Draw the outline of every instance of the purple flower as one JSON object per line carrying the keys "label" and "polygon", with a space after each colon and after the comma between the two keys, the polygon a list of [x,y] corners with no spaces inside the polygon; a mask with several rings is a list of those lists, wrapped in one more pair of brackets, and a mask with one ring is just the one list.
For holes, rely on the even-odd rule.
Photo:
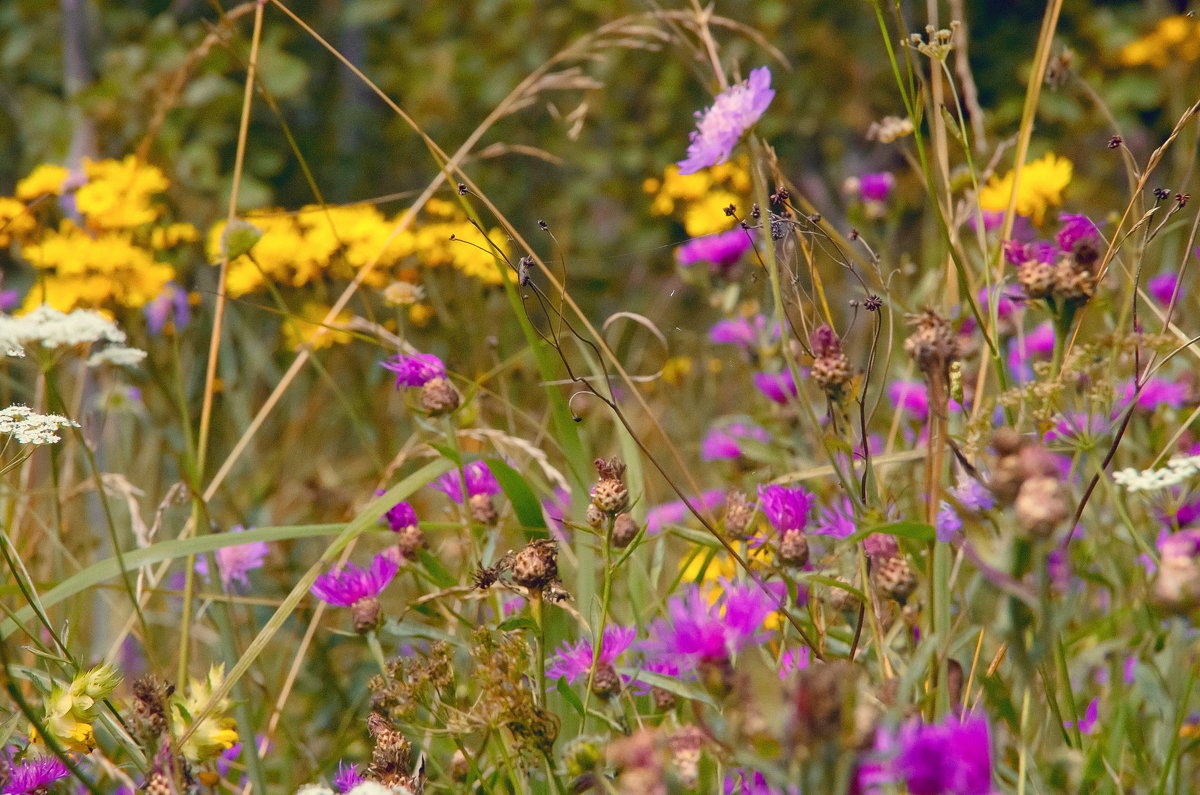
{"label": "purple flower", "polygon": [[[462,469],[462,473],[456,469],[448,472],[429,485],[433,488],[446,494],[457,503],[463,504],[464,500],[477,495],[496,495],[502,493],[502,488],[484,461],[475,461],[465,465]],[[464,494],[463,477],[465,473],[465,497]]]}
{"label": "purple flower", "polygon": [[1084,716],[1077,721],[1063,721],[1064,728],[1068,728],[1077,727],[1082,734],[1092,734],[1096,727],[1098,720],[1098,712],[1099,698],[1094,698],[1087,707]]}
{"label": "purple flower", "polygon": [[651,639],[643,645],[650,659],[671,659],[683,670],[688,670],[701,660],[722,660],[739,651],[752,641],[760,642],[769,637],[769,631],[763,631],[763,621],[778,608],[779,600],[786,596],[786,586],[782,583],[772,583],[767,586],[773,593],[767,593],[755,583],[736,584],[722,579],[722,595],[712,605],[698,587],[693,584],[686,587],[683,597],[671,597],[667,604],[669,619],[654,621],[649,634]]}
{"label": "purple flower", "polygon": [[[1173,273],[1164,273],[1150,279],[1147,284],[1147,288],[1151,295],[1161,304],[1165,306],[1169,305],[1178,292],[1181,297],[1183,292],[1179,288],[1179,280],[1177,275]],[[1179,297],[1174,299],[1178,301]]]}
{"label": "purple flower", "polygon": [[738,262],[744,254],[753,247],[753,237],[751,232],[738,228],[728,231],[696,238],[676,248],[677,260],[681,266],[687,267],[700,263],[709,263],[715,271],[727,269]]}
{"label": "purple flower", "polygon": [[1033,357],[1048,358],[1052,355],[1055,339],[1055,333],[1051,321],[1045,321],[1037,326],[1034,330],[1022,337],[1017,337],[1010,341],[1008,352],[1008,362],[1010,370],[1024,381],[1031,379],[1033,375],[1032,369],[1028,363]]}
{"label": "purple flower", "polygon": [[712,428],[701,442],[701,458],[706,461],[739,458],[742,454],[741,441],[750,440],[767,443],[771,440],[766,430],[751,423],[734,422],[723,428]]}
{"label": "purple flower", "polygon": [[723,795],[794,795],[800,791],[793,786],[784,791],[773,787],[768,784],[763,773],[758,771],[748,771],[744,769],[738,769],[725,776],[723,784]]}
{"label": "purple flower", "polygon": [[814,496],[803,488],[790,488],[777,484],[759,485],[758,492],[761,508],[774,528],[781,534],[791,530],[804,530],[808,520],[808,515],[814,503]]}
{"label": "purple flower", "polygon": [[864,201],[881,202],[886,202],[895,184],[895,176],[889,172],[864,173],[858,180],[858,193]]}
{"label": "purple flower", "polygon": [[[710,341],[717,344],[734,344],[749,349],[758,345],[767,331],[768,321],[764,315],[759,314],[749,318],[741,318],[722,320],[714,324],[710,330],[709,337]],[[776,323],[771,327],[769,339],[773,341],[779,339],[781,335],[780,325]]]}
{"label": "purple flower", "polygon": [[[997,319],[1005,319],[1013,315],[1017,309],[1017,304],[1015,299],[1019,299],[1022,294],[1021,290],[1014,286],[1009,286],[999,290],[997,297]],[[981,313],[986,315],[990,304],[991,292],[985,287],[980,289],[976,298],[981,305]]]}
{"label": "purple flower", "polygon": [[144,310],[148,329],[151,335],[159,335],[169,321],[173,322],[175,329],[179,330],[186,326],[190,319],[190,307],[188,293],[173,282],[168,282],[158,296],[145,306]]}
{"label": "purple flower", "polygon": [[70,775],[70,772],[64,763],[56,756],[42,756],[33,758],[11,768],[11,776],[3,791],[7,795],[25,795],[29,793],[48,791],[51,784]]}
{"label": "purple flower", "polygon": [[783,654],[780,660],[779,674],[781,679],[785,679],[792,673],[796,671],[806,669],[809,665],[811,661],[811,652],[808,646],[803,646],[796,649],[790,649]]}
{"label": "purple flower", "polygon": [[384,555],[375,555],[368,569],[360,569],[349,563],[339,569],[319,576],[310,590],[312,594],[326,603],[336,606],[351,606],[361,599],[377,597],[392,580],[398,572],[398,563]]}
{"label": "purple flower", "polygon": [[757,372],[753,374],[752,381],[756,388],[769,399],[781,405],[785,405],[798,394],[798,388],[789,370],[777,373]]}
{"label": "purple flower", "polygon": [[1059,217],[1062,225],[1056,236],[1056,242],[1060,250],[1066,253],[1073,251],[1077,243],[1083,240],[1091,238],[1093,243],[1097,243],[1100,235],[1098,228],[1090,219],[1083,215],[1063,213]]}
{"label": "purple flower", "polygon": [[340,793],[347,793],[363,782],[364,780],[358,772],[357,767],[344,761],[340,761],[335,775],[333,779],[333,786]]}
{"label": "purple flower", "polygon": [[840,501],[831,504],[821,509],[816,524],[810,532],[814,534],[831,536],[842,540],[852,535],[857,529],[854,519],[853,503],[848,498],[842,497]]}
{"label": "purple flower", "polygon": [[688,175],[705,168],[725,162],[740,138],[762,116],[776,93],[770,88],[771,72],[766,66],[752,70],[748,80],[731,87],[717,96],[712,106],[697,115],[697,130],[691,133],[686,159],[677,164],[682,175]]}
{"label": "purple flower", "polygon": [[920,381],[895,380],[890,383],[887,390],[890,401],[898,409],[909,412],[917,421],[924,421],[928,414],[928,398],[925,384]]}
{"label": "purple flower", "polygon": [[551,495],[541,501],[541,505],[548,527],[562,529],[563,522],[566,518],[571,506],[571,493],[563,487],[556,487]]}
{"label": "purple flower", "polygon": [[[682,524],[691,514],[683,500],[679,500],[658,505],[648,509],[646,517],[647,523],[646,535],[652,536],[660,532],[666,524]],[[723,490],[718,489],[706,491],[690,501],[702,511],[709,511],[723,504],[727,493]]]}
{"label": "purple flower", "polygon": [[9,312],[20,303],[20,293],[14,289],[0,291],[0,312]]}
{"label": "purple flower", "polygon": [[[553,680],[564,676],[571,685],[578,680],[587,676],[592,667],[594,650],[589,642],[582,639],[575,644],[563,643],[546,668],[546,677]],[[628,648],[635,637],[636,631],[633,627],[614,626],[606,627],[601,645],[599,660],[599,665],[612,665],[616,658]]]}
{"label": "purple flower", "polygon": [[1035,260],[1045,263],[1052,263],[1059,252],[1054,244],[1044,241],[1033,241],[1026,244],[1013,240],[1005,242],[1003,249],[1006,260],[1009,264],[1017,265],[1030,260]]}
{"label": "purple flower", "polygon": [[[1137,397],[1137,408],[1152,412],[1164,405],[1173,408],[1180,408],[1188,403],[1191,390],[1187,383],[1183,381],[1173,382],[1161,378],[1154,377],[1147,379]],[[1135,388],[1133,380],[1126,382],[1122,388],[1123,398],[1120,405],[1125,406],[1133,399]]]}
{"label": "purple flower", "polygon": [[[249,542],[218,548],[214,553],[223,584],[228,589],[234,581],[243,586],[248,584],[247,574],[250,570],[260,568],[270,548],[266,542]],[[195,563],[195,572],[207,578],[209,574],[207,556],[198,556]],[[244,531],[244,527],[237,525],[230,529],[229,533],[239,533]]]}
{"label": "purple flower", "polygon": [[888,758],[882,766],[883,780],[902,781],[912,795],[986,795],[991,792],[990,747],[987,723],[980,717],[962,722],[951,716],[941,724],[925,724],[913,722],[901,727],[896,735],[881,729],[877,734],[876,753]]}
{"label": "purple flower", "polygon": [[436,378],[447,378],[447,372],[444,364],[436,355],[416,353],[411,355],[399,354],[381,363],[384,368],[396,373],[396,388],[423,386],[427,382]]}
{"label": "purple flower", "polygon": [[899,555],[899,547],[895,536],[884,533],[872,532],[863,539],[863,549],[867,556],[874,560],[887,559]]}
{"label": "purple flower", "polygon": [[419,523],[415,510],[409,503],[403,501],[398,503],[386,512],[383,517],[387,522],[390,528],[394,532],[399,532],[408,527],[418,525]]}
{"label": "purple flower", "polygon": [[940,502],[939,510],[935,518],[935,527],[936,537],[939,542],[948,543],[956,538],[963,525],[962,521],[952,505],[944,500]]}

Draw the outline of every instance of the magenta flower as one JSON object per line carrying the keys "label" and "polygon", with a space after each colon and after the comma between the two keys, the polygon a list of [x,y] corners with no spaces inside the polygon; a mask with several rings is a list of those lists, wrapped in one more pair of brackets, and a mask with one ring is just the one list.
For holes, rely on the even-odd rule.
{"label": "magenta flower", "polygon": [[333,786],[340,793],[344,794],[349,792],[364,782],[355,765],[341,761],[338,766],[337,771],[333,779]]}
{"label": "magenta flower", "polygon": [[[484,461],[475,461],[465,465],[461,472],[457,469],[448,472],[429,485],[433,488],[446,494],[457,503],[463,504],[464,500],[479,495],[496,495],[502,493],[502,488]],[[465,477],[465,498],[464,495],[463,474]]]}
{"label": "magenta flower", "polygon": [[42,756],[32,758],[11,768],[9,781],[4,785],[3,792],[7,795],[23,795],[48,791],[53,783],[70,775],[68,768],[57,756]]}
{"label": "magenta flower", "polygon": [[808,515],[814,503],[814,496],[802,488],[790,488],[776,484],[758,486],[758,493],[761,508],[774,528],[781,534],[791,530],[804,530],[808,520]]}
{"label": "magenta flower", "polygon": [[918,421],[924,421],[928,415],[928,399],[925,384],[920,381],[895,380],[888,385],[888,396],[893,405],[898,409],[908,412]]}
{"label": "magenta flower", "polygon": [[[757,346],[763,339],[768,329],[768,319],[763,315],[759,314],[749,318],[740,318],[717,321],[708,332],[710,341],[717,344],[735,344],[747,349]],[[770,328],[769,341],[779,340],[781,333],[780,324],[776,323]]]}
{"label": "magenta flower", "polygon": [[649,634],[650,638],[643,646],[650,658],[672,660],[683,670],[689,670],[699,661],[725,660],[752,642],[763,642],[771,633],[762,629],[764,620],[778,608],[779,601],[787,596],[784,583],[769,583],[767,593],[755,583],[736,584],[722,579],[722,595],[712,605],[694,583],[686,588],[683,596],[669,598],[667,605],[669,619],[654,621]]}
{"label": "magenta flower", "polygon": [[[264,542],[250,542],[218,548],[214,553],[223,584],[227,589],[235,582],[243,586],[248,584],[247,574],[250,570],[261,568],[265,558],[269,551],[269,546]],[[201,555],[196,558],[195,571],[206,579],[209,573],[207,556]],[[237,525],[230,529],[229,533],[239,533],[244,531],[244,527]]]}
{"label": "magenta flower", "polygon": [[1030,260],[1037,260],[1044,263],[1052,263],[1059,252],[1055,245],[1045,241],[1033,241],[1026,244],[1013,240],[1005,242],[1003,249],[1006,260],[1009,264],[1017,265]]}
{"label": "magenta flower", "polygon": [[753,70],[747,81],[734,85],[717,96],[712,106],[697,114],[697,130],[691,133],[686,159],[677,163],[681,175],[692,174],[702,169],[725,162],[741,137],[762,115],[776,94],[770,87],[771,71],[765,66]]}
{"label": "magenta flower", "polygon": [[911,795],[988,795],[991,791],[991,769],[989,733],[986,721],[979,717],[961,722],[951,715],[942,724],[923,724],[917,721],[902,726],[896,734],[882,729],[876,735],[875,753],[879,758],[878,766],[872,765],[872,783],[903,782]]}
{"label": "magenta flower", "polygon": [[[575,644],[563,643],[546,668],[546,677],[553,680],[565,677],[570,685],[582,678],[586,678],[592,667],[593,657],[593,648],[589,642],[581,639]],[[630,647],[637,631],[632,627],[614,626],[605,628],[598,662],[600,666],[612,665],[617,657]]]}
{"label": "magenta flower", "polygon": [[835,538],[842,539],[849,537],[857,530],[854,520],[853,506],[849,498],[843,497],[837,502],[829,505],[821,509],[816,523],[810,532],[814,534],[831,536]]}
{"label": "magenta flower", "polygon": [[737,263],[745,253],[753,247],[752,233],[739,227],[728,231],[696,238],[676,248],[677,260],[681,266],[688,267],[700,263],[709,263],[714,271],[725,270]]}
{"label": "magenta flower", "polygon": [[396,388],[423,386],[427,382],[436,378],[447,378],[447,372],[444,364],[436,355],[416,353],[411,355],[399,354],[383,362],[382,367],[396,373]]}
{"label": "magenta flower", "polygon": [[781,790],[770,785],[762,772],[745,770],[739,768],[726,775],[723,784],[723,795],[798,795],[799,789],[793,785],[786,790]]}
{"label": "magenta flower", "polygon": [[895,184],[895,176],[889,172],[864,173],[858,180],[858,194],[865,201],[882,203],[887,201]]}
{"label": "magenta flower", "polygon": [[[646,517],[647,523],[646,535],[651,536],[656,535],[668,524],[678,525],[684,523],[691,514],[683,500],[678,500],[654,506],[648,509]],[[726,497],[725,490],[716,489],[703,492],[696,497],[691,499],[692,504],[702,511],[710,511],[722,505]]]}
{"label": "magenta flower", "polygon": [[790,372],[786,370],[779,373],[757,372],[752,375],[752,381],[756,388],[765,396],[778,404],[785,405],[798,394],[798,388]]}
{"label": "magenta flower", "polygon": [[1094,698],[1087,707],[1084,716],[1077,721],[1063,721],[1064,728],[1070,728],[1077,727],[1082,734],[1092,734],[1094,731],[1098,722],[1098,714],[1099,698]]}
{"label": "magenta flower", "polygon": [[383,517],[386,521],[393,532],[399,532],[404,529],[415,525],[419,525],[419,521],[413,507],[408,503],[403,501],[398,503],[386,512]]}
{"label": "magenta flower", "polygon": [[[1175,382],[1160,378],[1154,377],[1147,379],[1137,397],[1137,405],[1139,409],[1152,412],[1163,406],[1167,406],[1178,409],[1188,403],[1191,391],[1189,385],[1183,381]],[[1135,387],[1132,380],[1124,383],[1122,387],[1122,398],[1121,405],[1126,406],[1133,398]]]}
{"label": "magenta flower", "polygon": [[757,441],[765,444],[771,440],[766,430],[751,423],[733,422],[723,428],[712,428],[701,442],[701,459],[707,461],[729,459],[736,459],[742,455],[741,442],[747,440]]}
{"label": "magenta flower", "polygon": [[[997,299],[997,318],[1005,319],[1013,315],[1018,307],[1015,299],[1019,299],[1022,294],[1021,290],[1014,286],[1009,286],[1000,290]],[[985,287],[980,289],[977,295],[977,299],[981,306],[981,312],[986,315],[990,304],[991,292]]]}
{"label": "magenta flower", "polygon": [[398,563],[384,555],[376,555],[367,569],[360,569],[349,563],[338,569],[320,576],[316,580],[310,590],[313,595],[331,605],[348,607],[363,599],[376,598],[392,580],[398,572]]}
{"label": "magenta flower", "polygon": [[874,560],[881,560],[896,557],[899,553],[898,543],[895,536],[884,533],[873,532],[866,536],[862,542],[864,551],[868,557]]}
{"label": "magenta flower", "polygon": [[804,646],[797,648],[788,650],[781,656],[780,660],[779,675],[781,679],[786,679],[791,673],[808,668],[811,661],[811,652],[808,646]]}
{"label": "magenta flower", "polygon": [[1173,298],[1178,302],[1182,294],[1179,280],[1177,275],[1173,273],[1164,273],[1150,279],[1147,284],[1147,288],[1154,299],[1164,306],[1169,305]]}
{"label": "magenta flower", "polygon": [[1060,229],[1056,236],[1056,242],[1059,249],[1065,253],[1073,251],[1077,243],[1088,238],[1093,244],[1097,244],[1100,236],[1099,230],[1093,222],[1084,215],[1064,213],[1059,216],[1061,224]]}

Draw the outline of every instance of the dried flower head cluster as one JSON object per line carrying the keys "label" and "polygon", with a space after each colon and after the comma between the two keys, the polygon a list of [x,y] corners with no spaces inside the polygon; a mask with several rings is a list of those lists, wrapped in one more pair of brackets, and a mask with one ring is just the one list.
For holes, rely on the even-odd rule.
{"label": "dried flower head cluster", "polygon": [[1036,538],[1049,537],[1071,514],[1068,502],[1070,496],[1057,462],[1042,444],[1021,436],[1011,429],[1001,428],[994,433],[991,445],[997,457],[987,486],[1001,505],[1013,505],[1018,524],[1029,535]]}

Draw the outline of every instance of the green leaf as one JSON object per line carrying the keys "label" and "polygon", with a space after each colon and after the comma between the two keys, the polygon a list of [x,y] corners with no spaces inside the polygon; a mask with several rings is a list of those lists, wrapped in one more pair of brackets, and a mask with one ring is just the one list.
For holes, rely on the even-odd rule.
{"label": "green leaf", "polygon": [[439,452],[442,456],[455,464],[460,469],[463,465],[463,460],[458,450],[450,446],[433,442],[429,442],[429,446]]}
{"label": "green leaf", "polygon": [[535,632],[537,631],[537,624],[530,618],[526,616],[514,616],[505,620],[498,625],[498,630],[507,632],[522,629],[526,629]]}
{"label": "green leaf", "polygon": [[857,532],[848,538],[848,542],[857,542],[873,533],[878,533],[924,541],[932,541],[936,539],[936,532],[933,526],[925,523],[906,521],[893,523],[879,526],[865,528]]}
{"label": "green leaf", "polygon": [[697,682],[682,682],[672,677],[646,671],[622,667],[615,668],[619,673],[628,675],[638,681],[660,688],[680,697],[701,702],[713,708],[718,708],[711,696]]}
{"label": "green leaf", "polygon": [[559,677],[556,687],[556,691],[570,704],[581,718],[584,716],[584,706],[578,696],[573,690],[567,682],[565,677]]}
{"label": "green leaf", "polygon": [[546,527],[540,503],[522,476],[505,462],[497,458],[486,458],[485,461],[513,506],[518,519],[524,527],[542,529]]}
{"label": "green leaf", "polygon": [[456,578],[427,550],[421,549],[418,554],[420,562],[433,581],[441,588],[448,588],[456,586],[460,584],[457,578]]}

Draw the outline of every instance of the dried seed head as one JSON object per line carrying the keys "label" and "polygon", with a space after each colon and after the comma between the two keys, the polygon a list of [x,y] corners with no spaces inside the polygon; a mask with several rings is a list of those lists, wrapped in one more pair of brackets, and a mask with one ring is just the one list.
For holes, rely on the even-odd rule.
{"label": "dried seed head", "polygon": [[957,337],[950,323],[932,310],[926,310],[912,319],[915,330],[905,341],[904,346],[906,352],[911,356],[918,367],[927,376],[945,376],[950,363],[958,358]]}
{"label": "dried seed head", "polygon": [[425,535],[418,525],[408,525],[395,532],[396,545],[401,557],[407,560],[414,560],[418,557],[419,551],[428,547],[428,542]]}
{"label": "dried seed head", "polygon": [[177,791],[167,776],[160,771],[154,771],[148,778],[144,786],[144,792],[148,795],[177,795]]}
{"label": "dried seed head", "polygon": [[1031,536],[1045,538],[1051,535],[1055,529],[1070,517],[1066,491],[1057,477],[1036,476],[1026,479],[1021,485],[1014,504],[1015,513],[1019,524]]}
{"label": "dried seed head", "polygon": [[846,386],[851,382],[853,374],[849,360],[843,352],[840,338],[828,324],[823,324],[814,331],[811,338],[811,343],[814,359],[810,373],[815,383],[834,400],[839,399]]}
{"label": "dried seed head", "polygon": [[624,511],[628,506],[628,491],[622,480],[607,478],[599,481],[594,485],[590,493],[592,504],[602,512],[611,515]]}
{"label": "dried seed head", "polygon": [[651,691],[652,701],[657,712],[667,712],[672,710],[676,707],[677,700],[674,694],[669,691],[655,686]]}
{"label": "dried seed head", "polygon": [[597,471],[599,480],[623,480],[626,466],[617,456],[609,459],[594,459],[594,465]]}
{"label": "dried seed head", "polygon": [[1066,300],[1085,301],[1094,295],[1097,285],[1096,276],[1089,269],[1079,266],[1071,257],[1062,257],[1054,266],[1054,276],[1053,293],[1056,297]]}
{"label": "dried seed head", "polygon": [[474,521],[489,526],[494,526],[498,520],[499,516],[490,494],[475,494],[470,497],[468,501],[470,513]]}
{"label": "dried seed head", "polygon": [[592,678],[592,693],[603,699],[607,699],[620,692],[622,684],[620,676],[611,664],[601,662],[596,668]]}
{"label": "dried seed head", "polygon": [[374,711],[368,718],[367,725],[374,742],[371,761],[367,774],[369,778],[385,783],[409,776],[411,768],[410,764],[412,745],[401,733],[393,729],[386,717]]}
{"label": "dried seed head", "polygon": [[585,515],[585,520],[590,527],[597,529],[601,527],[605,520],[605,514],[593,503],[589,501]]}
{"label": "dried seed head", "polygon": [[907,599],[916,589],[918,582],[914,571],[904,555],[896,556],[873,561],[872,579],[880,595],[893,599],[902,605],[906,603]]}
{"label": "dried seed head", "polygon": [[557,544],[554,540],[540,539],[530,543],[513,558],[511,570],[514,582],[533,591],[539,591],[544,589],[557,579]]}
{"label": "dried seed head", "polygon": [[132,685],[134,698],[132,722],[139,740],[146,749],[156,749],[169,727],[169,719],[168,702],[175,688],[152,674],[147,674],[134,681]]}
{"label": "dried seed head", "polygon": [[355,631],[359,634],[366,634],[375,630],[379,626],[381,617],[381,607],[377,598],[373,596],[369,596],[358,599],[351,606],[351,613]]}
{"label": "dried seed head", "polygon": [[[850,591],[842,588],[834,587],[829,587],[827,593],[826,600],[832,609],[839,611],[857,610],[860,604],[860,600]],[[835,579],[848,585],[851,584],[846,580],[837,576]]]}
{"label": "dried seed head", "polygon": [[783,564],[800,569],[809,561],[809,545],[803,531],[796,529],[792,529],[783,533],[779,545],[778,557]]}
{"label": "dried seed head", "polygon": [[745,493],[737,490],[730,490],[727,496],[725,515],[725,530],[730,536],[738,537],[743,536],[752,521],[755,511],[755,507],[748,499]]}
{"label": "dried seed head", "polygon": [[458,408],[461,402],[461,397],[458,392],[447,378],[432,378],[422,386],[421,399],[422,406],[430,415],[437,416],[449,413]]}
{"label": "dried seed head", "polygon": [[791,734],[798,745],[812,747],[831,739],[835,740],[844,734],[843,722],[852,715],[860,670],[856,665],[847,661],[838,661],[830,663],[817,663],[799,671],[796,678],[795,708]]}
{"label": "dried seed head", "polygon": [[1039,299],[1048,297],[1053,293],[1056,283],[1056,269],[1054,264],[1042,262],[1036,259],[1031,259],[1019,264],[1017,270],[1017,280],[1022,287],[1027,297],[1031,299]]}
{"label": "dried seed head", "polygon": [[614,522],[611,537],[612,546],[619,548],[624,548],[628,546],[636,536],[639,529],[636,523],[630,514],[626,513],[621,513],[616,516]]}
{"label": "dried seed head", "polygon": [[680,728],[669,738],[669,745],[672,755],[672,761],[682,784],[688,789],[696,789],[699,779],[699,766],[703,749],[706,744],[707,739],[703,732],[697,727],[688,725]]}

